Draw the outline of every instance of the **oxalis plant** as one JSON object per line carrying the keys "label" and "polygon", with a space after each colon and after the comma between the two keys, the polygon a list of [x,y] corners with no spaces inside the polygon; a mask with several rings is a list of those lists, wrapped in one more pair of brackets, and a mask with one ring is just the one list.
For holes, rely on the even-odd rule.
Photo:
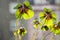
{"label": "oxalis plant", "polygon": [[[45,39],[47,36],[48,35],[51,33],[54,33],[52,34],[56,35],[60,34],[60,22],[57,22],[56,17],[55,11],[54,13],[53,10],[46,8],[44,8],[42,12],[39,13],[39,20],[35,19],[33,21],[33,25],[35,30],[33,34],[35,35],[33,35],[31,40],[36,40],[36,39],[38,28],[40,28],[40,30],[47,31],[49,30],[51,32],[49,33],[41,40],[45,40]],[[14,40],[19,40],[18,37],[20,37],[20,40],[22,40],[22,38],[27,32],[27,30],[21,25],[23,24],[22,22],[19,29],[16,28],[18,28],[18,22],[22,20],[22,19],[27,20],[28,20],[34,16],[34,12],[32,8],[32,7],[28,1],[24,1],[23,4],[19,4],[19,3],[13,8],[16,9],[16,14],[15,12],[16,20],[16,27],[15,28],[16,30],[13,32],[16,39]],[[38,35],[39,35],[39,34],[38,33]]]}
{"label": "oxalis plant", "polygon": [[34,15],[34,11],[33,11],[31,6],[29,2],[28,1],[24,1],[23,4],[18,4],[13,8],[16,9],[16,14],[15,12],[16,20],[16,27],[15,28],[16,30],[13,32],[16,39],[14,40],[19,40],[18,38],[20,37],[20,40],[21,40],[22,40],[22,38],[27,32],[27,30],[23,27],[23,23],[19,23],[21,24],[19,29],[16,28],[18,28],[18,22],[22,20],[22,19],[27,20],[33,17]]}

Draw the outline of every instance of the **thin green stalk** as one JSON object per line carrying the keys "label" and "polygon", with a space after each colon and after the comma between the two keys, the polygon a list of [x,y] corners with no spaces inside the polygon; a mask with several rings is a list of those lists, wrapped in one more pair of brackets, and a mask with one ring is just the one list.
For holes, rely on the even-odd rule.
{"label": "thin green stalk", "polygon": [[[15,31],[18,27],[18,25],[19,19],[16,20],[16,24]],[[16,39],[14,40],[18,40],[18,34],[16,34],[15,37]]]}
{"label": "thin green stalk", "polygon": [[15,29],[19,28],[18,27],[18,25],[19,19],[16,20],[16,25]]}
{"label": "thin green stalk", "polygon": [[17,39],[14,40],[18,40],[18,36],[16,34],[15,38]]}
{"label": "thin green stalk", "polygon": [[22,40],[22,35],[20,35],[20,40]]}
{"label": "thin green stalk", "polygon": [[36,40],[36,38],[38,29],[38,27],[34,33],[33,32],[32,40]]}

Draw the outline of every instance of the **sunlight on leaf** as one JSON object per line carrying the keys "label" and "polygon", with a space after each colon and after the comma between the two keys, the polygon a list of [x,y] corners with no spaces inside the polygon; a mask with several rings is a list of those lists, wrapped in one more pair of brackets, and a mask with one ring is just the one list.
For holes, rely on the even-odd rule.
{"label": "sunlight on leaf", "polygon": [[28,10],[27,14],[25,13],[23,14],[23,18],[26,20],[32,18],[34,16],[34,12],[30,10]]}

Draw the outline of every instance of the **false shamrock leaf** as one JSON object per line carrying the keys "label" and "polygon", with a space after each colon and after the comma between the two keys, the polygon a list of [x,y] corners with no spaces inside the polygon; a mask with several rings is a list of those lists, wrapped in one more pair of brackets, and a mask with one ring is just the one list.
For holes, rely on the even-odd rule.
{"label": "false shamrock leaf", "polygon": [[23,35],[27,33],[27,30],[24,28],[22,27],[18,30],[18,34],[22,36],[25,36]]}
{"label": "false shamrock leaf", "polygon": [[[26,20],[27,20],[31,18],[34,16],[34,13],[33,10],[31,10],[32,8],[30,8],[32,6],[29,4],[29,2],[26,1],[26,2],[23,3],[23,5],[19,4],[14,8],[17,9],[15,14],[17,19],[22,19],[22,18]],[[28,4],[27,4],[28,3]]]}
{"label": "false shamrock leaf", "polygon": [[54,24],[52,30],[51,28],[51,33],[52,31],[55,35],[60,34],[60,22],[56,23],[58,24]]}
{"label": "false shamrock leaf", "polygon": [[20,28],[20,29],[14,31],[14,35],[16,36],[17,35],[24,36],[27,32],[27,30],[25,28],[21,27]]}
{"label": "false shamrock leaf", "polygon": [[44,8],[42,13],[41,11],[39,15],[41,20],[43,20],[46,16],[46,18],[49,17],[55,20],[56,20],[56,14],[50,9]]}
{"label": "false shamrock leaf", "polygon": [[[46,30],[51,29],[53,25],[53,24],[56,20],[56,14],[50,9],[44,8],[43,12],[40,12],[39,16],[41,21],[42,21],[41,29],[42,28],[44,27],[44,30],[46,27]],[[44,25],[46,26],[43,26]]]}
{"label": "false shamrock leaf", "polygon": [[38,29],[38,25],[40,25],[40,22],[37,20],[33,20],[33,25],[35,29]]}

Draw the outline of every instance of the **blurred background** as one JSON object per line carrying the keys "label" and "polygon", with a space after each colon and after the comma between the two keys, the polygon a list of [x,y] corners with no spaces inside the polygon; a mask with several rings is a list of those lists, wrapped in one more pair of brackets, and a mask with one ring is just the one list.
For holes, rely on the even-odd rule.
{"label": "blurred background", "polygon": [[[13,31],[15,27],[16,22],[15,13],[16,9],[15,11],[13,8],[17,3],[17,0],[0,0],[0,40],[15,40],[13,33]],[[56,12],[57,17],[57,21],[60,21],[60,0],[28,0],[32,6],[33,9],[35,13],[34,17],[26,21],[22,20],[22,22],[24,22],[23,26],[28,30],[28,32],[23,38],[23,40],[31,40],[33,33],[35,29],[33,27],[32,21],[34,18],[38,18],[39,16],[39,12],[43,10],[42,9],[45,7],[50,8],[53,10],[54,10],[55,14]],[[35,40],[42,40],[43,36],[47,34],[49,32],[43,32],[42,30],[38,30],[36,38],[38,38]],[[57,35],[53,38],[56,38],[53,40],[60,40],[60,35]],[[48,38],[53,37],[51,36],[54,34],[50,34],[49,36],[48,34],[48,37],[47,36],[45,40],[52,40]],[[20,4],[21,3],[25,1],[26,0],[18,0]],[[18,24],[20,24],[19,22]]]}

